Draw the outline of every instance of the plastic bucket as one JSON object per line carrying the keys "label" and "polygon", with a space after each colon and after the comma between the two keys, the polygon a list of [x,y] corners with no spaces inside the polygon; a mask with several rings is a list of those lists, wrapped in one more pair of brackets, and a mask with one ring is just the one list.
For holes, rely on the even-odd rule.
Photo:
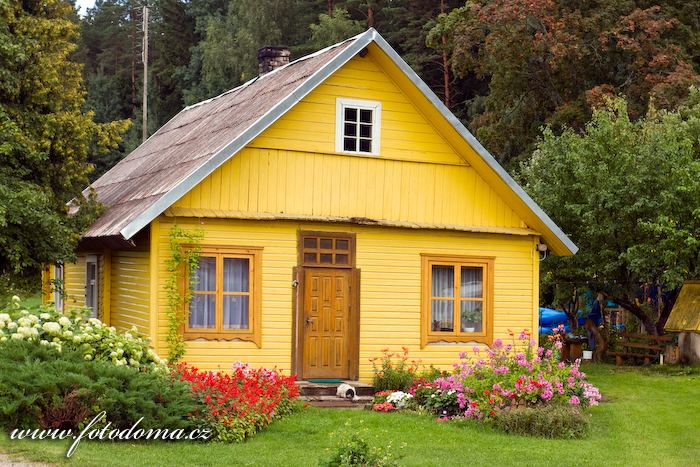
{"label": "plastic bucket", "polygon": [[588,350],[584,350],[582,353],[582,356],[583,360],[592,360],[593,355],[593,351]]}

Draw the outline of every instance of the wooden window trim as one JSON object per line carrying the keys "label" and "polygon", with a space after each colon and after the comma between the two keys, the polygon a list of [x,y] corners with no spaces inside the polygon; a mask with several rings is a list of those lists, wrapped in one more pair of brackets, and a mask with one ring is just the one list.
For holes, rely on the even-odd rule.
{"label": "wooden window trim", "polygon": [[[474,342],[491,345],[493,340],[493,309],[494,257],[460,256],[428,254],[421,254],[421,347],[438,342],[455,342],[459,343]],[[483,279],[483,299],[484,307],[482,331],[470,333],[461,332],[460,320],[454,319],[455,330],[451,332],[431,331],[432,265],[446,265],[460,268],[464,266],[472,267],[476,266],[484,268]],[[454,299],[455,303],[454,312],[456,317],[459,312],[458,301],[469,300],[460,298],[458,275],[455,275],[455,295]]]}
{"label": "wooden window trim", "polygon": [[[355,233],[339,232],[313,231],[298,231],[298,244],[297,248],[298,254],[298,265],[305,267],[318,267],[338,269],[350,269],[355,268],[356,260],[355,247],[356,241],[356,237]],[[311,237],[318,237],[346,240],[348,241],[348,250],[341,250],[342,254],[348,254],[348,264],[337,264],[333,263],[327,264],[306,262],[304,253],[311,251],[304,247],[304,239]],[[328,250],[327,253],[333,253],[339,250]],[[318,252],[326,251],[321,249],[319,244]]]}
{"label": "wooden window trim", "polygon": [[[216,325],[214,329],[189,329],[189,319],[184,319],[183,333],[186,340],[202,339],[211,340],[237,340],[253,342],[259,349],[261,345],[262,309],[262,247],[240,247],[203,245],[199,256],[215,256],[216,262],[215,319]],[[222,329],[223,313],[223,295],[246,295],[250,296],[249,305],[249,329],[242,330],[234,329],[226,330]],[[249,286],[249,292],[223,292],[223,264],[224,258],[246,258],[250,259]],[[183,289],[189,286],[189,277],[183,273],[184,280]],[[185,311],[189,314],[189,302]],[[192,292],[193,295],[198,293]]]}

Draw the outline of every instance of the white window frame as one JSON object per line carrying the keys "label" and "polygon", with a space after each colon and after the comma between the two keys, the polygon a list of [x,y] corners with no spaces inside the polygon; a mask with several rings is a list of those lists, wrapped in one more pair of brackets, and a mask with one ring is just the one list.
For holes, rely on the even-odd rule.
{"label": "white window frame", "polygon": [[[370,155],[379,155],[380,149],[381,123],[381,102],[376,101],[341,98],[336,98],[336,152],[347,154]],[[345,108],[353,108],[373,111],[371,146],[371,152],[359,151],[359,143],[357,151],[349,151],[344,149],[344,114]]]}

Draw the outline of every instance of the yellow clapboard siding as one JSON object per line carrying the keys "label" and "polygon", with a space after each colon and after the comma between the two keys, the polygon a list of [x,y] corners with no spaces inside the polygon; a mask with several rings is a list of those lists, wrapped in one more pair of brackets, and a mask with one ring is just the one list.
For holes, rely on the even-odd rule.
{"label": "yellow clapboard siding", "polygon": [[66,310],[73,308],[80,308],[85,306],[86,261],[86,254],[82,253],[77,253],[75,263],[66,263],[64,266],[64,306]]}
{"label": "yellow clapboard siding", "polygon": [[413,357],[422,359],[424,363],[447,369],[458,359],[458,353],[472,348],[473,344],[432,344],[420,349],[420,321],[421,253],[495,257],[494,276],[494,337],[509,340],[508,330],[532,329],[537,303],[533,282],[538,258],[533,237],[430,231],[339,224],[335,225],[281,221],[253,221],[226,219],[169,218],[161,215],[158,244],[161,254],[159,262],[157,349],[162,356],[167,354],[166,300],[163,285],[170,230],[175,223],[182,228],[203,231],[202,244],[262,247],[262,346],[240,341],[188,341],[185,361],[202,369],[215,370],[228,370],[234,362],[241,361],[257,366],[276,367],[289,371],[292,366],[292,271],[297,263],[297,231],[302,230],[321,230],[351,232],[357,235],[357,266],[361,271],[360,302],[360,376],[363,381],[371,380],[372,370],[369,358],[380,354],[381,348],[388,347],[398,350],[402,346],[408,346]]}
{"label": "yellow clapboard siding", "polygon": [[140,333],[148,336],[150,321],[150,288],[149,251],[119,250],[113,250],[111,258],[111,298],[110,302],[111,318],[110,324],[122,330],[129,330],[135,325]]}
{"label": "yellow clapboard siding", "polygon": [[312,216],[364,217],[379,220],[462,226],[522,228],[522,221],[484,181],[468,166],[446,165],[304,152],[246,148],[218,169],[172,206],[180,208],[217,210],[224,206],[228,211]]}

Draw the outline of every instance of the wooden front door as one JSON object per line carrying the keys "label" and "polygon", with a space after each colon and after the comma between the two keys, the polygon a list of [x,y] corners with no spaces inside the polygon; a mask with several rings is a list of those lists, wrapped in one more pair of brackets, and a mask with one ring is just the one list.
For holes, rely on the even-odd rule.
{"label": "wooden front door", "polygon": [[307,268],[304,274],[304,291],[302,324],[303,328],[303,378],[350,378],[350,361],[352,330],[350,319],[350,291],[351,269]]}

